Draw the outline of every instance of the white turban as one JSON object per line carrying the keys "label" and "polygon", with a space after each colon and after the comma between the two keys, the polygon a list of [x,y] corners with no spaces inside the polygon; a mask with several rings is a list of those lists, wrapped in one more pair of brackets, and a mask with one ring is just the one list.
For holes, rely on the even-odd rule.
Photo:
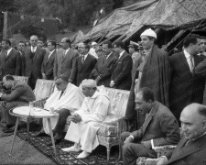
{"label": "white turban", "polygon": [[97,84],[95,80],[91,79],[84,79],[81,84],[82,87],[86,87],[93,88],[97,87]]}
{"label": "white turban", "polygon": [[146,29],[140,36],[140,37],[145,36],[153,37],[153,38],[157,39],[157,35],[155,31],[154,31],[150,28],[148,29]]}

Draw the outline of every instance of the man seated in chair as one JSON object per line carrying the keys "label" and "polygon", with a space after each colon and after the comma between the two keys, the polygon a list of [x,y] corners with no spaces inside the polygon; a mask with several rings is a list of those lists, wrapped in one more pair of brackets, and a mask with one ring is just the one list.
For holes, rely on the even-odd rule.
{"label": "man seated in chair", "polygon": [[25,83],[14,80],[14,77],[10,75],[7,75],[3,77],[3,86],[11,92],[7,93],[0,93],[0,101],[1,121],[2,125],[4,125],[3,133],[10,133],[14,131],[13,127],[15,122],[15,117],[14,117],[9,114],[9,110],[18,106],[28,105],[29,102],[35,100],[35,96],[31,88]]}
{"label": "man seated in chair", "polygon": [[154,158],[157,156],[155,151],[152,149],[156,146],[159,146],[177,144],[180,138],[179,133],[179,128],[177,120],[167,107],[159,102],[154,100],[154,95],[151,89],[144,87],[137,92],[135,98],[136,109],[143,110],[146,114],[145,121],[140,129],[133,132],[122,132],[121,138],[123,143],[123,161],[124,165],[135,165],[137,157],[147,157]]}
{"label": "man seated in chair", "polygon": [[206,106],[197,103],[193,103],[185,107],[181,113],[180,117],[181,125],[181,129],[183,137],[182,138],[174,151],[172,152],[167,153],[166,156],[161,156],[163,157],[158,158],[157,165],[166,165],[164,164],[173,165],[205,165],[206,163]]}
{"label": "man seated in chair", "polygon": [[82,159],[88,157],[89,155],[99,144],[97,136],[97,132],[100,127],[99,123],[102,123],[106,117],[108,113],[110,106],[110,101],[107,95],[107,94],[102,91],[101,92],[97,89],[96,80],[86,79],[81,83],[83,92],[86,97],[80,109],[74,113],[74,114],[71,118],[71,123],[64,139],[74,142],[74,146],[67,148],[62,149],[63,151],[68,152],[78,152],[82,150],[82,151],[77,157],[78,159]]}
{"label": "man seated in chair", "polygon": [[[67,118],[71,113],[72,112],[80,108],[84,98],[84,96],[80,88],[68,82],[68,77],[62,75],[57,78],[55,82],[56,87],[50,97],[47,99],[45,105],[44,103],[44,108],[48,110],[52,110],[57,113],[59,115],[52,118],[51,119],[51,126],[54,133],[54,136],[55,144],[59,143],[64,137],[64,129],[67,119]],[[43,119],[43,128],[45,133],[49,135],[49,129],[47,120]],[[41,131],[36,135],[40,135],[42,133],[42,129]],[[48,144],[51,145],[51,143]]]}

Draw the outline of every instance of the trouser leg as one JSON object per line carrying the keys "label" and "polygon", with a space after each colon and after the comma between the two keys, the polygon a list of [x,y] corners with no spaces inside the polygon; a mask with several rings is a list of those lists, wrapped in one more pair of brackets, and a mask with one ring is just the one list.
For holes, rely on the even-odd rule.
{"label": "trouser leg", "polygon": [[54,132],[60,136],[63,136],[64,128],[67,121],[67,117],[70,115],[70,111],[67,109],[62,109],[58,111],[59,115],[59,117],[56,125],[54,129]]}
{"label": "trouser leg", "polygon": [[128,143],[123,145],[123,161],[124,165],[135,165],[136,163],[136,159],[139,157],[144,157],[155,158],[156,156],[156,154],[154,150],[147,148],[143,145],[141,144],[132,143]]}

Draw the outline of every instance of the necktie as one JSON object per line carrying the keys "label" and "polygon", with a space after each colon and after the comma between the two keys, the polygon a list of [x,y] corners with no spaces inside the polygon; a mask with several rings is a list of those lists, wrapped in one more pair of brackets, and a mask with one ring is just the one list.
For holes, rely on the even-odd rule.
{"label": "necktie", "polygon": [[193,56],[190,55],[189,59],[190,63],[190,71],[193,72],[194,66]]}
{"label": "necktie", "polygon": [[81,60],[82,63],[84,63],[84,55],[82,55]]}

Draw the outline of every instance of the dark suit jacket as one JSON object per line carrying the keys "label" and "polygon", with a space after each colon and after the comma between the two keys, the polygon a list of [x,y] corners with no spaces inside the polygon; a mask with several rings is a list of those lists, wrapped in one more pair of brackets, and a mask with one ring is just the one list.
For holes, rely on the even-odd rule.
{"label": "dark suit jacket", "polygon": [[46,52],[45,50],[39,47],[37,47],[37,49],[35,53],[34,57],[32,57],[31,47],[28,47],[25,51],[25,76],[26,76],[30,77],[32,73],[32,75],[33,75],[35,79],[42,78],[41,69],[42,64],[44,57],[44,56]]}
{"label": "dark suit jacket", "polygon": [[60,75],[61,67],[61,66],[63,55],[64,50],[61,48],[57,49],[56,48],[56,53],[54,63],[54,67],[53,71],[54,79],[58,77]]}
{"label": "dark suit jacket", "polygon": [[15,85],[14,86],[11,90],[11,93],[7,94],[3,94],[1,98],[1,100],[9,102],[14,102],[12,101],[19,102],[28,102],[33,101],[35,100],[35,96],[32,90],[27,84],[20,82],[15,81]]}
{"label": "dark suit jacket", "polygon": [[115,83],[115,88],[120,89],[129,90],[131,86],[132,82],[132,77],[131,73],[133,64],[131,56],[126,52],[124,52],[124,53],[116,62],[114,66],[114,69],[111,78]]}
{"label": "dark suit jacket", "polygon": [[20,68],[21,66],[20,72],[20,76],[24,76],[25,74],[25,52],[23,51],[19,51],[20,57],[20,61],[21,65]]}
{"label": "dark suit jacket", "polygon": [[74,81],[75,67],[75,61],[78,56],[77,52],[75,51],[71,48],[70,49],[67,53],[65,57],[64,58],[64,54],[63,53],[60,69],[60,75],[64,75],[68,77],[68,80],[72,82]]}
{"label": "dark suit jacket", "polygon": [[103,85],[107,87],[109,87],[111,79],[111,75],[114,67],[115,62],[116,64],[117,58],[116,56],[113,52],[107,59],[106,56],[102,56],[98,58],[97,62],[91,74],[91,78],[92,78],[96,79],[99,75],[100,77],[100,79],[97,84],[99,85]]}
{"label": "dark suit jacket", "polygon": [[[170,64],[171,68],[171,73],[170,94],[170,108],[172,112],[173,112],[177,119],[179,119],[180,114],[184,107],[193,102],[202,103],[203,98],[203,94],[205,82],[205,78],[191,73],[191,72],[185,56],[182,52],[172,55],[169,59]],[[194,56],[194,60],[195,66],[203,60],[202,57],[198,56]]]}
{"label": "dark suit jacket", "polygon": [[54,61],[56,54],[56,50],[54,50],[54,51],[50,56],[48,60],[48,57],[50,53],[51,52],[46,52],[46,56],[45,54],[44,59],[43,61],[41,70],[43,74],[44,73],[46,75],[46,79],[51,80],[55,79],[54,78],[53,73],[54,65]]}
{"label": "dark suit jacket", "polygon": [[149,115],[148,116],[145,120],[142,126],[139,130],[133,132],[132,134],[136,140],[141,141],[145,141],[153,139],[154,145],[155,146],[159,146],[173,144],[177,144],[179,141],[180,136],[179,133],[179,126],[177,120],[167,107],[160,103],[156,101],[155,101],[152,109]]}
{"label": "dark suit jacket", "polygon": [[[168,165],[205,165],[206,163],[206,135],[205,135],[193,142],[190,142],[188,145],[184,146],[184,145],[186,142],[187,141],[183,138],[179,143],[175,150],[172,153],[172,155],[170,159],[169,160]],[[168,158],[171,153],[170,153],[167,156]]]}
{"label": "dark suit jacket", "polygon": [[21,64],[19,52],[13,48],[12,48],[11,52],[7,55],[6,54],[7,52],[6,51],[2,51],[1,55],[0,56],[0,73],[2,77],[5,75],[9,74],[14,75],[20,75]]}
{"label": "dark suit jacket", "polygon": [[82,57],[80,56],[76,59],[75,66],[75,73],[74,80],[76,80],[76,85],[79,86],[82,81],[82,80],[90,78],[90,75],[97,61],[97,59],[93,56],[89,54],[88,54],[87,58],[84,61],[84,63],[82,63]]}

